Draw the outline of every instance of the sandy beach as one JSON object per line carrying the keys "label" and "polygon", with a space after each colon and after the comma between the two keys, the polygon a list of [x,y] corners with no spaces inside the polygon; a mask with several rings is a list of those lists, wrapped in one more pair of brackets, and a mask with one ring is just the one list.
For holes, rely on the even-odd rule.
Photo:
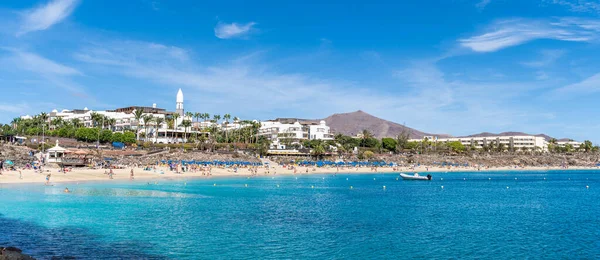
{"label": "sandy beach", "polygon": [[[182,173],[177,173],[170,171],[168,167],[159,167],[149,171],[142,168],[133,168],[134,172],[134,181],[165,180],[172,179],[195,178],[233,177],[238,176],[242,177],[253,176],[260,176],[316,174],[334,174],[336,173],[351,174],[401,173],[399,172],[410,173],[417,172],[423,174],[429,172],[433,173],[440,172],[474,172],[511,171],[509,170],[525,171],[566,170],[561,167],[500,167],[480,169],[469,167],[433,167],[421,166],[413,168],[405,167],[380,167],[376,168],[364,167],[352,168],[342,167],[338,168],[334,167],[324,167],[320,168],[310,167],[296,167],[296,173],[289,168],[277,165],[268,168],[263,167],[259,167],[255,175],[247,168],[241,168],[236,172],[231,168],[212,168],[209,175],[204,171],[190,171]],[[37,172],[33,170],[29,170],[5,171],[0,176],[0,184],[24,184],[28,183],[35,184],[45,184],[47,175],[51,173],[50,184],[81,182],[101,181],[105,182],[116,181],[130,180],[130,172],[132,168],[120,169],[114,169],[113,179],[110,179],[106,169],[73,169],[73,171],[65,173],[60,172],[59,169],[54,168],[52,169],[44,169],[43,173]],[[569,167],[568,170],[575,170],[598,169],[598,167]]]}

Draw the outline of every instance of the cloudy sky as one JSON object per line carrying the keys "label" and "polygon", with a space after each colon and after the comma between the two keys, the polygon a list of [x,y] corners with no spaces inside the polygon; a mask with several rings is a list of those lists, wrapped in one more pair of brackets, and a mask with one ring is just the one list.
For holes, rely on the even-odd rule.
{"label": "cloudy sky", "polygon": [[521,131],[600,142],[600,125],[598,121],[600,90],[600,2],[581,0],[530,0],[346,1],[265,1],[260,3],[244,1],[114,0],[3,0],[0,5],[0,122],[8,123],[13,117],[58,109],[88,108],[96,110],[133,105],[153,105],[174,110],[177,88],[183,88],[187,111],[228,114],[246,119],[267,119],[277,117],[323,118],[331,114],[359,110],[427,132],[462,135],[480,132]]}

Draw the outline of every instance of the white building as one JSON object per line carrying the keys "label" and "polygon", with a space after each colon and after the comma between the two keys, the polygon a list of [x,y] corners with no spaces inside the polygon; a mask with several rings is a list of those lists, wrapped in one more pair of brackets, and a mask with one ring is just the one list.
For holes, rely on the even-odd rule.
{"label": "white building", "polygon": [[439,138],[436,136],[427,136],[422,139],[410,139],[411,142],[420,142],[426,140],[434,143],[439,142],[445,142],[443,143],[459,141],[466,147],[473,147],[481,150],[484,146],[488,146],[502,144],[507,149],[521,150],[524,149],[538,149],[541,151],[548,151],[548,143],[544,137],[532,136],[500,136],[478,137],[447,138]]}
{"label": "white building", "polygon": [[330,129],[323,120],[317,123],[311,122],[306,122],[300,123],[298,120],[293,123],[283,122],[287,120],[283,119],[275,120],[262,122],[258,132],[259,136],[264,136],[271,141],[271,147],[274,149],[286,149],[286,146],[292,144],[301,144],[302,141],[309,140],[333,140],[334,136],[330,133]]}
{"label": "white building", "polygon": [[[187,129],[187,136],[194,132],[191,127],[185,129],[180,126],[184,119],[192,121],[192,118],[185,117],[184,110],[184,97],[181,89],[179,89],[176,98],[176,112],[169,112],[164,109],[157,108],[155,103],[151,107],[135,106],[120,108],[113,110],[102,110],[94,111],[87,108],[81,109],[59,111],[55,109],[48,114],[48,123],[53,127],[51,123],[54,119],[59,118],[66,122],[75,120],[85,127],[95,127],[92,117],[93,113],[101,115],[108,119],[114,119],[114,124],[108,124],[108,122],[96,122],[96,126],[103,125],[103,129],[109,129],[116,132],[121,132],[129,130],[139,133],[143,136],[138,139],[158,143],[177,143],[187,141],[184,135]],[[160,125],[156,125],[156,121],[146,125],[143,118],[138,121],[135,117],[135,112],[139,110],[143,110],[143,116],[151,116],[154,118],[159,118],[162,122]],[[178,113],[179,117],[172,128],[168,128],[167,119]],[[21,119],[32,119],[31,115],[21,116]]]}
{"label": "white building", "polygon": [[570,140],[568,141],[557,141],[556,144],[560,147],[565,147],[566,145],[570,145],[574,148],[577,149],[583,144],[580,142]]}

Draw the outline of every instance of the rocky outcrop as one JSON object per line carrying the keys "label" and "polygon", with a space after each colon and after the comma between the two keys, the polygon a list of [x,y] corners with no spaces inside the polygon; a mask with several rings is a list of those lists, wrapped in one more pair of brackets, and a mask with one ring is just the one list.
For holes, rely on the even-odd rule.
{"label": "rocky outcrop", "polygon": [[25,146],[21,146],[6,144],[0,144],[0,160],[9,160],[13,162],[17,166],[23,166],[29,162],[30,164],[33,159],[28,153],[33,150]]}
{"label": "rocky outcrop", "polygon": [[23,251],[18,248],[14,247],[0,247],[0,260],[32,260],[36,259],[32,257],[22,253],[22,252]]}
{"label": "rocky outcrop", "polygon": [[515,166],[548,167],[546,166],[574,166],[593,167],[600,163],[600,154],[594,153],[558,154],[543,153],[545,154],[482,154],[460,155],[425,154],[419,155],[382,155],[376,156],[380,159],[391,162],[395,162],[403,164],[409,163],[419,163],[422,165],[438,165],[441,163],[478,165],[494,167]]}
{"label": "rocky outcrop", "polygon": [[135,165],[133,164],[143,165],[154,164],[158,161],[167,160],[165,161],[172,160],[177,161],[181,160],[188,161],[194,160],[199,161],[236,161],[259,162],[261,161],[254,156],[234,152],[228,153],[197,151],[190,151],[182,152],[178,150],[173,150],[166,153],[160,153],[144,156],[133,157],[131,156],[114,156],[114,163],[122,165]]}

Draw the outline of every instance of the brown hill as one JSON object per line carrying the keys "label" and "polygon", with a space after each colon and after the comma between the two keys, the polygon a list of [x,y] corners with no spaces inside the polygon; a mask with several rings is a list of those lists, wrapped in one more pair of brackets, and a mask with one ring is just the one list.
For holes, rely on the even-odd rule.
{"label": "brown hill", "polygon": [[345,135],[354,136],[360,133],[365,129],[372,133],[376,138],[391,137],[396,137],[405,130],[409,134],[410,138],[423,138],[423,136],[433,135],[442,137],[446,137],[449,135],[442,135],[430,134],[379,118],[359,110],[355,112],[347,113],[334,114],[324,119],[329,127],[336,133],[341,133]]}

